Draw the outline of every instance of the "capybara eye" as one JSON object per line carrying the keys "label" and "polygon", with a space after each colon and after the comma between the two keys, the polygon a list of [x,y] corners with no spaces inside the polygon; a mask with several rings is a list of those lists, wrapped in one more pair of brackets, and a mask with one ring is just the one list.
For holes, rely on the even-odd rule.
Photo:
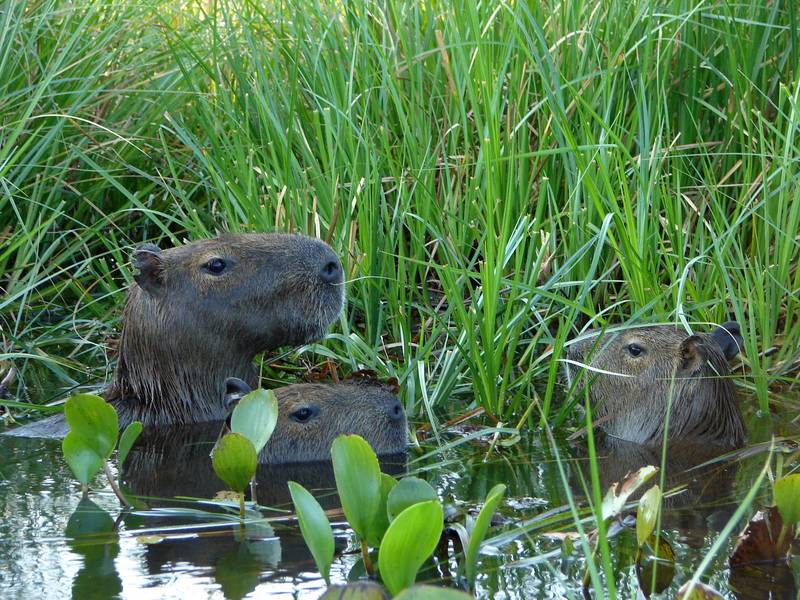
{"label": "capybara eye", "polygon": [[631,356],[636,357],[640,356],[644,351],[642,347],[635,343],[631,343],[626,346],[627,350]]}
{"label": "capybara eye", "polygon": [[307,407],[303,407],[292,412],[290,416],[294,420],[301,423],[305,423],[313,417],[316,411],[311,408]]}
{"label": "capybara eye", "polygon": [[226,269],[227,265],[226,261],[220,258],[215,258],[208,261],[205,266],[206,270],[212,274],[218,275],[222,273]]}

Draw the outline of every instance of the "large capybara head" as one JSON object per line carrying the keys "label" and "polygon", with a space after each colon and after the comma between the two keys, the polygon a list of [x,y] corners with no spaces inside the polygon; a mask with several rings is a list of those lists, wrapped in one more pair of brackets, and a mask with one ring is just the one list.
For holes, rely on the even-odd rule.
{"label": "large capybara head", "polygon": [[252,364],[255,354],[284,345],[298,345],[321,338],[342,309],[344,290],[342,265],[332,249],[322,241],[301,235],[276,234],[232,234],[163,250],[152,244],[143,244],[134,250],[135,283],[129,289],[115,380],[106,395],[109,400],[118,400],[123,410],[121,417],[139,418],[147,425],[162,425],[224,419],[220,400],[226,376],[237,376],[256,386],[257,380]]}
{"label": "large capybara head", "polygon": [[[279,409],[279,417],[272,436],[259,457],[260,462],[272,464],[298,463],[330,460],[330,448],[337,436],[347,434],[356,434],[364,438],[379,456],[405,452],[407,433],[405,412],[397,397],[382,385],[373,383],[343,383],[339,384],[297,384],[274,389]],[[226,393],[223,403],[229,411],[237,401],[252,388],[239,378],[229,378],[226,382]]]}
{"label": "large capybara head", "polygon": [[745,443],[745,431],[727,361],[738,353],[743,344],[737,323],[730,322],[718,327],[713,333],[690,335],[674,326],[652,326],[627,328],[603,334],[598,330],[589,331],[569,345],[567,374],[570,382],[580,374],[588,385],[595,419],[610,436],[645,444],[660,444],[666,425],[669,439],[697,441],[732,447]]}
{"label": "large capybara head", "polygon": [[153,316],[191,332],[193,341],[227,345],[238,345],[251,354],[280,346],[301,344],[321,338],[330,324],[339,314],[343,301],[343,272],[339,259],[328,245],[319,240],[299,235],[279,234],[236,234],[198,241],[184,246],[163,250],[152,244],[142,244],[133,252],[133,265],[139,272],[129,294],[130,311],[126,315],[126,327],[137,325],[129,320],[140,313],[144,318]]}

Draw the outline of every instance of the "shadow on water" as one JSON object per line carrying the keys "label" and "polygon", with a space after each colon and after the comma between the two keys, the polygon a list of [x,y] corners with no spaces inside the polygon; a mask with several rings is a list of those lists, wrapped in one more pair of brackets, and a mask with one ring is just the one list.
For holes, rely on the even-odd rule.
{"label": "shadow on water", "polygon": [[[286,482],[293,479],[312,491],[335,522],[337,557],[331,574],[334,582],[343,582],[358,560],[349,533],[341,523],[331,464],[259,466],[257,498],[263,509],[240,527],[220,503],[205,502],[225,488],[212,471],[209,453],[220,428],[213,424],[145,433],[131,452],[120,477],[124,487],[136,500],[137,510],[123,513],[113,495],[98,477],[89,500],[84,500],[62,459],[59,441],[0,437],[0,450],[5,458],[0,475],[0,537],[0,597],[45,597],[49,590],[72,590],[74,598],[113,597],[164,598],[214,594],[238,599],[254,591],[280,596],[318,597],[324,587],[295,522],[287,517],[292,508]],[[584,446],[559,442],[554,450],[541,438],[532,434],[486,461],[487,441],[465,443],[443,453],[411,459],[408,467],[436,487],[444,501],[462,511],[477,506],[496,482],[509,486],[502,509],[503,524],[489,535],[495,540],[482,561],[477,595],[513,598],[561,598],[572,593],[579,598],[585,561],[580,550],[568,553],[558,535],[576,528],[566,505],[569,492],[581,506],[590,477]],[[673,492],[665,498],[662,530],[676,552],[676,573],[668,595],[693,574],[761,470],[767,455],[763,452],[736,453],[721,459],[706,447],[674,447],[664,471],[664,489]],[[739,600],[764,598],[796,600],[799,564],[754,580],[745,572],[728,570],[727,559],[735,541],[732,535],[703,580]],[[604,442],[598,449],[602,490],[641,466],[661,463],[660,454],[633,444]],[[638,587],[634,567],[636,548],[635,532],[624,528],[610,542],[616,581],[623,597],[635,597]],[[433,583],[457,569],[452,542],[423,575]],[[405,471],[405,457],[383,460],[382,470],[397,475]],[[756,498],[757,507],[771,502],[767,488]],[[768,430],[753,439],[768,439]]]}

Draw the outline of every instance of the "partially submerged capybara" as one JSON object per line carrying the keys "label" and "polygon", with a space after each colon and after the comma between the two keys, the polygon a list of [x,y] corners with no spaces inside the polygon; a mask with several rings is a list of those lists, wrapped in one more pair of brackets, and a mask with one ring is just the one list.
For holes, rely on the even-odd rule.
{"label": "partially submerged capybara", "polygon": [[[332,384],[297,384],[275,389],[279,412],[278,420],[272,436],[258,458],[262,463],[277,464],[330,460],[330,447],[337,436],[345,434],[357,434],[364,438],[379,456],[404,452],[406,441],[406,419],[404,409],[395,395],[376,381]],[[226,393],[223,403],[230,411],[241,397],[251,390],[250,386],[238,378],[229,378],[226,383]]]}
{"label": "partially submerged capybara", "polygon": [[[256,354],[284,345],[297,345],[321,338],[332,321],[339,315],[343,302],[343,271],[337,256],[326,243],[302,235],[277,234],[232,234],[163,250],[152,244],[142,244],[133,253],[133,266],[138,272],[127,296],[117,365],[112,383],[102,394],[119,412],[120,428],[137,419],[147,427],[223,420],[227,414],[221,401],[226,377],[235,376],[256,387],[258,378],[252,362]],[[58,437],[67,431],[61,415],[12,430],[13,435]]]}
{"label": "partially submerged capybara", "polygon": [[[334,439],[342,434],[358,434],[365,439],[379,456],[400,455],[406,450],[406,417],[401,403],[389,389],[378,383],[359,382],[332,384],[295,384],[274,389],[279,409],[278,419],[272,436],[258,458],[262,464],[277,465],[310,463],[330,460],[330,449]],[[137,484],[135,493],[147,495],[168,494],[174,489],[174,495],[210,495],[189,485],[178,476],[190,461],[200,460],[209,479],[204,485],[212,487],[211,495],[220,488],[220,482],[213,474],[208,456],[223,427],[223,421],[145,429],[128,461],[134,461]],[[236,401],[251,390],[250,386],[238,378],[229,378],[225,399],[218,400],[226,411],[231,410]],[[125,464],[126,476],[130,476],[131,465]],[[153,488],[153,478],[161,482]],[[163,484],[161,492],[155,491]],[[200,468],[195,464],[193,472]]]}
{"label": "partially submerged capybara", "polygon": [[[599,331],[590,331],[569,345],[568,378],[573,380],[588,365],[582,375],[588,383],[594,419],[611,436],[648,445],[660,444],[667,426],[669,439],[701,442],[728,447],[742,446],[747,439],[727,361],[737,355],[743,345],[738,323],[728,322],[707,334],[690,335],[676,327],[663,325],[629,328],[601,335]],[[667,409],[671,400],[671,408],[667,425]]]}

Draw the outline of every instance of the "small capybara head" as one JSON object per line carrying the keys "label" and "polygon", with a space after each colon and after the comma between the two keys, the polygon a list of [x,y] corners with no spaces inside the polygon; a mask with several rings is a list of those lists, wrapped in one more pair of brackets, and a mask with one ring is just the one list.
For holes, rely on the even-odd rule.
{"label": "small capybara head", "polygon": [[[349,383],[345,384],[297,384],[274,389],[280,414],[272,436],[259,456],[260,462],[272,464],[300,463],[330,460],[330,449],[336,437],[345,434],[358,434],[368,442],[378,456],[405,452],[407,430],[405,412],[397,397],[382,385],[371,383]],[[237,378],[227,378],[223,404],[230,412],[240,398],[252,389],[247,383]]]}
{"label": "small capybara head", "polygon": [[650,445],[660,444],[666,425],[669,439],[697,441],[732,447],[745,444],[745,431],[727,361],[739,352],[742,342],[738,324],[729,321],[709,334],[690,335],[674,326],[652,326],[629,328],[605,334],[597,330],[589,331],[569,345],[567,374],[570,382],[581,374],[584,383],[588,383],[594,418],[609,435],[627,440]]}
{"label": "small capybara head", "polygon": [[113,383],[105,397],[118,401],[125,417],[141,419],[145,425],[179,424],[226,418],[219,401],[226,376],[237,376],[256,386],[257,378],[251,362],[256,354],[281,346],[297,345],[320,339],[342,309],[344,292],[342,265],[332,249],[324,242],[295,234],[228,234],[165,250],[146,243],[135,249],[132,263],[137,272],[126,303],[119,359]]}

